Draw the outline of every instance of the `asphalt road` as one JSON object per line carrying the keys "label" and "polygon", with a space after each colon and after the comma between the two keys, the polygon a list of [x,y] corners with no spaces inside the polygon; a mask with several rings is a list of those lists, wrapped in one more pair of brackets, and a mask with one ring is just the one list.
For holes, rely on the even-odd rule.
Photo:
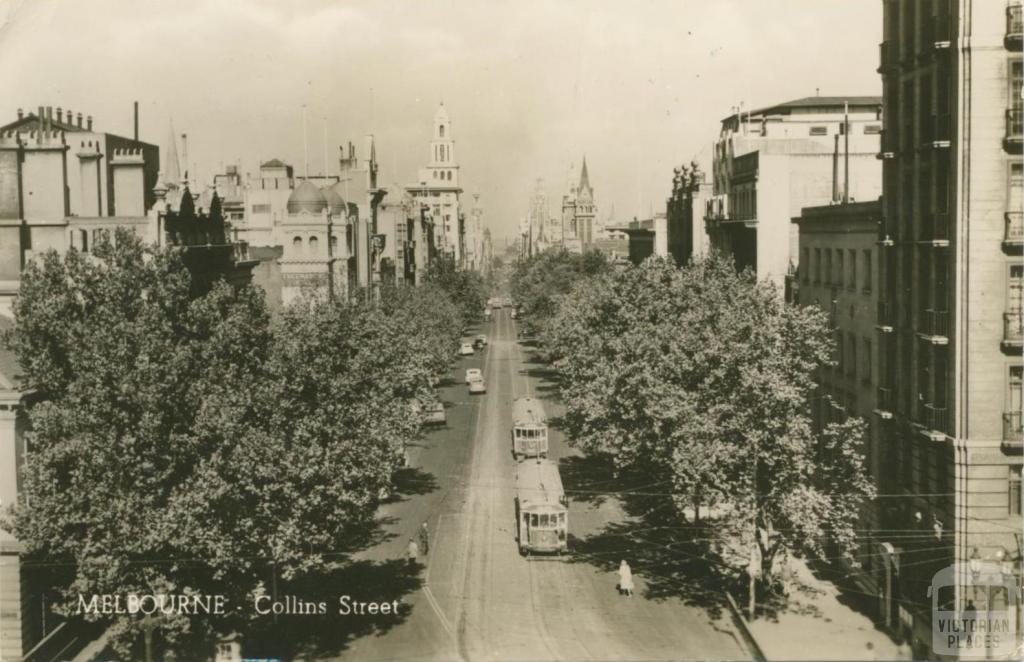
{"label": "asphalt road", "polygon": [[[454,381],[439,390],[446,404],[448,425],[429,432],[410,454],[413,466],[398,499],[380,508],[383,539],[356,559],[380,565],[403,558],[409,540],[425,520],[430,528],[430,548],[416,586],[402,595],[402,618],[364,630],[348,639],[340,659],[365,660],[622,660],[749,659],[728,619],[666,592],[647,590],[657,578],[634,565],[637,592],[630,598],[617,593],[616,557],[594,560],[594,554],[573,556],[573,541],[604,535],[625,515],[614,498],[572,501],[569,514],[570,552],[568,560],[528,560],[520,556],[514,539],[513,460],[510,446],[511,404],[516,397],[529,394],[544,398],[549,417],[562,414],[548,386],[530,372],[529,356],[516,340],[515,325],[506,308],[479,330],[489,335],[490,347],[458,361]],[[467,367],[482,367],[489,391],[484,395],[469,395],[462,379]],[[579,459],[557,430],[551,430],[550,457],[563,463]],[[362,599],[375,600],[373,585],[361,582]]]}

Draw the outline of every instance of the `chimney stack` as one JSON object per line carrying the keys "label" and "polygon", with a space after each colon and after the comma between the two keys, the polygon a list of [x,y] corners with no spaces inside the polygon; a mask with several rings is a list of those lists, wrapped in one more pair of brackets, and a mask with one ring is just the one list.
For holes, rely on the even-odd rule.
{"label": "chimney stack", "polygon": [[53,107],[47,106],[46,109],[46,127],[48,132],[53,130],[52,124],[53,120]]}
{"label": "chimney stack", "polygon": [[76,118],[77,116],[77,126],[78,128],[82,128],[83,124],[83,116],[81,112],[78,112]]}
{"label": "chimney stack", "polygon": [[61,107],[57,107],[56,111],[56,115],[58,123],[62,123],[63,121],[63,111]]}
{"label": "chimney stack", "polygon": [[86,127],[88,131],[92,131],[93,119],[91,115],[86,117],[87,125]]}
{"label": "chimney stack", "polygon": [[17,111],[17,116],[18,120],[19,120],[23,119],[24,113],[22,108],[18,108]]}
{"label": "chimney stack", "polygon": [[38,125],[36,133],[36,142],[41,144],[42,140],[42,136],[45,126],[45,122],[44,107],[40,105],[38,108],[37,123]]}
{"label": "chimney stack", "polygon": [[133,119],[134,129],[133,136],[135,141],[139,141],[139,106],[138,101],[133,101]]}

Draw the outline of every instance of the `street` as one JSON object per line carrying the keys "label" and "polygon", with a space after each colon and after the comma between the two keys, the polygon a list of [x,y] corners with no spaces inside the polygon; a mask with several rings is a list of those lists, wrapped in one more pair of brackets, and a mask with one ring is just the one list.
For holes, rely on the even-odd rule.
{"label": "street", "polygon": [[[420,588],[405,594],[406,616],[399,621],[348,640],[340,659],[588,660],[723,659],[748,659],[727,616],[718,611],[713,620],[709,611],[662,590],[648,591],[650,582],[664,578],[650,575],[632,558],[637,587],[634,597],[620,596],[616,590],[618,557],[573,553],[574,545],[593,536],[609,535],[607,530],[628,517],[615,498],[574,500],[570,489],[570,553],[564,560],[521,558],[515,542],[513,466],[510,444],[511,405],[515,398],[529,394],[543,398],[550,420],[563,413],[540,372],[516,339],[515,323],[504,308],[478,330],[489,335],[489,347],[456,363],[453,382],[441,385],[440,394],[447,407],[448,425],[426,433],[421,446],[411,449],[411,484],[399,490],[405,495],[380,508],[380,522],[387,535],[356,559],[381,564],[403,558],[410,539],[425,520],[430,527],[430,548]],[[581,460],[579,453],[569,447],[555,424],[550,431],[550,458],[564,464]],[[461,378],[468,367],[482,368],[488,388],[486,395],[469,396]]]}

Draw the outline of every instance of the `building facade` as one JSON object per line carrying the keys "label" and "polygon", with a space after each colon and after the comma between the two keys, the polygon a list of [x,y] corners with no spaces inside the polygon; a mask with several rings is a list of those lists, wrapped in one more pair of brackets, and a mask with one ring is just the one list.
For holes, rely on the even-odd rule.
{"label": "building facade", "polygon": [[453,138],[451,121],[445,108],[441,103],[433,119],[432,140],[430,144],[430,159],[427,166],[419,170],[417,183],[407,186],[406,189],[418,203],[426,204],[430,211],[435,235],[434,242],[440,252],[454,258],[457,264],[462,264],[464,249],[464,217],[461,207],[460,169],[455,156],[455,142]]}
{"label": "building facade", "polygon": [[737,112],[722,120],[720,134],[715,146],[712,172],[713,196],[706,202],[705,219],[711,247],[733,255],[738,268],[752,268],[759,279],[769,279],[782,289],[787,272],[798,261],[796,228],[791,222],[803,207],[825,204],[835,200],[875,200],[881,194],[881,167],[876,159],[881,129],[881,99],[877,97],[815,97],[804,98],[748,112]]}
{"label": "building facade", "polygon": [[707,254],[709,250],[709,240],[705,227],[704,217],[706,205],[712,194],[712,185],[696,162],[674,169],[672,192],[666,204],[667,251],[678,265],[684,265]]}
{"label": "building facade", "polygon": [[968,570],[972,561],[995,560],[1020,583],[1021,547],[1022,267],[1021,192],[1022,180],[1021,3],[968,0],[885,1],[879,72],[883,78],[885,130],[879,155],[884,165],[884,213],[880,235],[879,370],[879,415],[890,454],[884,462],[897,474],[904,498],[890,500],[887,528],[934,530],[934,539],[891,549],[890,562],[898,576],[896,604],[884,612],[922,650],[932,624],[925,591],[936,570],[958,562],[955,608],[980,601]]}

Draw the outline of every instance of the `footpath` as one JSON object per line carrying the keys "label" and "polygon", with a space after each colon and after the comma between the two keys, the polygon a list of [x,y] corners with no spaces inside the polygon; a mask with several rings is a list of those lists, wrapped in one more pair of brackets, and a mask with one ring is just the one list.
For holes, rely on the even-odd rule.
{"label": "footpath", "polygon": [[841,602],[839,588],[830,582],[816,577],[802,560],[790,559],[794,579],[787,609],[771,615],[761,615],[747,626],[768,660],[912,660],[910,647],[893,642],[887,634],[876,627],[869,617]]}

